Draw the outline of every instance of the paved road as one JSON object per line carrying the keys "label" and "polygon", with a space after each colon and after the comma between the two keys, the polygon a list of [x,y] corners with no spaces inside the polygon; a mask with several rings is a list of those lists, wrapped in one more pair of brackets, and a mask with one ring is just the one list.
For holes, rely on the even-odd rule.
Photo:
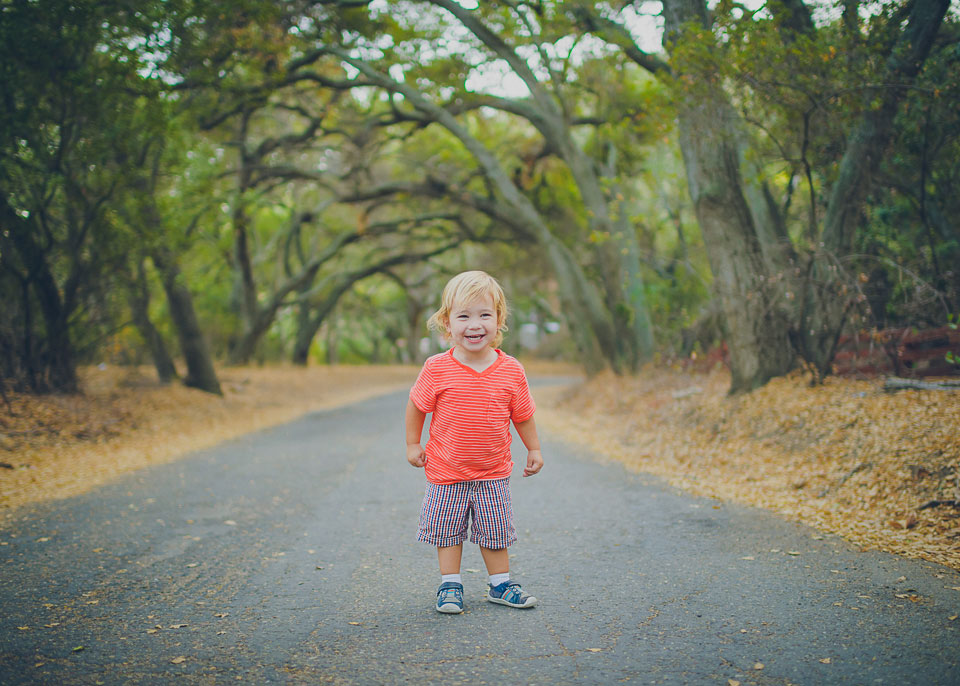
{"label": "paved road", "polygon": [[200,452],[176,463],[145,470],[79,498],[20,510],[13,525],[0,531],[0,683],[5,684],[324,684],[729,684],[960,684],[960,618],[960,575],[945,568],[877,553],[861,553],[837,539],[759,511],[681,494],[652,478],[633,475],[544,437],[546,465],[540,476],[512,481],[520,542],[513,548],[512,571],[542,602],[534,610],[518,611],[481,600],[486,579],[478,549],[468,545],[464,557],[467,612],[443,616],[431,609],[438,580],[434,551],[413,541],[424,476],[404,462],[401,441],[402,393],[302,419]]}

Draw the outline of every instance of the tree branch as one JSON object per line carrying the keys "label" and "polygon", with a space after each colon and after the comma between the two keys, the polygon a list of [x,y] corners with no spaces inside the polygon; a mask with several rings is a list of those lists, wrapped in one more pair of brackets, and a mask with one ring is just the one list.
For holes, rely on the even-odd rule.
{"label": "tree branch", "polygon": [[669,64],[661,59],[639,49],[629,31],[619,23],[600,16],[592,9],[588,8],[585,4],[577,4],[571,11],[576,22],[585,30],[597,36],[603,40],[619,47],[629,59],[652,74],[657,76],[661,73],[672,73]]}
{"label": "tree branch", "polygon": [[544,107],[549,111],[555,110],[556,106],[549,94],[537,78],[525,60],[520,57],[501,37],[492,31],[481,22],[472,11],[466,9],[454,0],[428,0],[432,4],[445,9],[454,16],[476,37],[498,57],[504,60],[529,89],[534,99],[540,107]]}

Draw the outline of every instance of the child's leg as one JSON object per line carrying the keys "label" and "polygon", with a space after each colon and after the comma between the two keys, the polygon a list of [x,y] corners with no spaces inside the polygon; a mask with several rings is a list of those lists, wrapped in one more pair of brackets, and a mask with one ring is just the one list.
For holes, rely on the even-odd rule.
{"label": "child's leg", "polygon": [[460,572],[462,553],[462,542],[461,544],[437,548],[440,571],[441,575],[459,574]]}
{"label": "child's leg", "polygon": [[471,541],[479,545],[489,576],[489,588],[487,599],[492,602],[516,608],[529,608],[537,605],[537,599],[524,593],[519,584],[510,579],[508,546],[516,540],[516,534],[512,519],[512,505],[510,497],[508,479],[480,482],[473,495],[473,527],[471,533]]}
{"label": "child's leg", "polygon": [[494,549],[486,548],[480,545],[480,550],[486,566],[489,575],[506,574],[509,572],[509,557],[507,548]]}
{"label": "child's leg", "polygon": [[463,610],[463,589],[460,568],[462,552],[462,543],[456,545],[437,547],[441,578],[441,584],[438,590],[436,608],[438,612],[460,614]]}
{"label": "child's leg", "polygon": [[492,602],[518,608],[531,608],[537,604],[537,599],[523,592],[519,584],[509,578],[509,558],[507,548],[495,549],[480,547],[489,575],[489,590],[486,598]]}
{"label": "child's leg", "polygon": [[508,546],[517,540],[513,520],[508,477],[503,479],[476,482],[471,494],[471,500],[473,523],[470,540],[479,545],[489,576],[502,580],[508,578],[509,568]]}

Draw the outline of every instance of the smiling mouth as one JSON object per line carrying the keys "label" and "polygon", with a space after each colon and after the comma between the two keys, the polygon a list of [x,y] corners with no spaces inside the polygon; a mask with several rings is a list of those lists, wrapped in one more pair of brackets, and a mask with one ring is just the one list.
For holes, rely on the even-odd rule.
{"label": "smiling mouth", "polygon": [[484,334],[479,334],[477,335],[469,335],[465,336],[466,339],[472,341],[472,342],[476,342],[484,338]]}

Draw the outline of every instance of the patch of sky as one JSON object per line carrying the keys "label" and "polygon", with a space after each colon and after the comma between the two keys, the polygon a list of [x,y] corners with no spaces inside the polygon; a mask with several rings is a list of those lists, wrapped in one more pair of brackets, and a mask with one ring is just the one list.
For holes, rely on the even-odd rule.
{"label": "patch of sky", "polygon": [[[810,11],[815,26],[825,26],[837,22],[842,16],[844,12],[844,4],[829,0],[816,0],[806,3]],[[860,4],[857,9],[859,15],[862,20],[867,20],[882,13],[891,7],[892,3],[887,0],[864,2]]]}
{"label": "patch of sky", "polygon": [[405,70],[403,66],[399,64],[394,64],[389,67],[388,72],[389,74],[395,81],[402,82],[405,80]]}

